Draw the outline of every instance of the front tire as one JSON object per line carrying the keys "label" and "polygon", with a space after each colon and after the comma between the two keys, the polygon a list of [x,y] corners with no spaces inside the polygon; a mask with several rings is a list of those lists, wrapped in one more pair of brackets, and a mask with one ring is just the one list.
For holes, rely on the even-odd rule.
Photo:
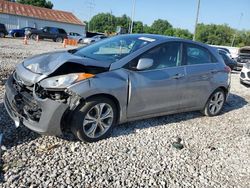
{"label": "front tire", "polygon": [[112,127],[116,124],[117,120],[117,109],[115,103],[111,100],[107,98],[103,97],[99,97],[95,98],[92,98],[88,100],[87,100],[85,104],[77,108],[72,117],[71,129],[74,135],[79,139],[83,141],[90,142],[96,142],[104,138],[106,138],[112,129]]}
{"label": "front tire", "polygon": [[216,89],[209,98],[205,106],[205,107],[202,112],[203,112],[203,114],[210,117],[215,116],[216,116],[221,113],[222,110],[226,99],[226,95],[225,91],[219,88],[220,89]]}

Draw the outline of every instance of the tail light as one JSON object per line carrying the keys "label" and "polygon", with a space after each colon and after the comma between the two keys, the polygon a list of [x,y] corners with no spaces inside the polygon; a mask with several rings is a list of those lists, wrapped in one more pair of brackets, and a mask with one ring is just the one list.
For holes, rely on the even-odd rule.
{"label": "tail light", "polygon": [[230,73],[232,71],[230,67],[229,66],[225,66],[224,69],[227,73]]}

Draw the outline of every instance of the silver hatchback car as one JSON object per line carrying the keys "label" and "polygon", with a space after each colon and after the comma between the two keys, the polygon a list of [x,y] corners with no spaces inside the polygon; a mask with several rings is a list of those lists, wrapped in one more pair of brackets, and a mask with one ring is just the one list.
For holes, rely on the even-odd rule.
{"label": "silver hatchback car", "polygon": [[11,118],[15,121],[16,125],[23,124],[29,128],[41,134],[52,135],[59,135],[69,127],[78,139],[89,142],[95,142],[107,136],[110,132],[113,126],[117,124],[140,119],[182,112],[201,110],[206,116],[214,116],[220,113],[228,95],[230,87],[230,69],[224,63],[222,58],[215,49],[207,45],[187,40],[156,35],[137,34],[139,35],[123,35],[109,38],[88,46],[66,51],[48,53],[32,57],[19,64],[6,83],[5,106]]}

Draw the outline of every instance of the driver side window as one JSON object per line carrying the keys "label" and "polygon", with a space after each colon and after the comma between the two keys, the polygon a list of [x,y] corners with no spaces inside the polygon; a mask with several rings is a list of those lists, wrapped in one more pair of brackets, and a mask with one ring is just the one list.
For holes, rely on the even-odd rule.
{"label": "driver side window", "polygon": [[129,63],[129,69],[136,70],[136,69],[139,59],[144,58],[152,59],[153,61],[153,66],[152,66],[146,70],[154,70],[167,68],[172,67],[176,67],[181,65],[181,43],[177,42],[170,42],[157,46],[141,55],[137,58],[133,60],[133,61]]}

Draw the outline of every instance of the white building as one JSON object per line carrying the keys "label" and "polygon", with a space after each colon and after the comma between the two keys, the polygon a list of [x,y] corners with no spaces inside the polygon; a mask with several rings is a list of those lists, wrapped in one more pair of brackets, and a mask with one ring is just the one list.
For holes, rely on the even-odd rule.
{"label": "white building", "polygon": [[44,8],[16,3],[3,0],[0,0],[0,23],[5,24],[7,30],[15,29],[19,29],[25,27],[33,27],[38,29],[47,26],[56,27],[64,29],[67,33],[71,32],[75,32],[83,35],[86,33],[85,28],[85,24],[80,21],[77,17],[70,12],[55,10]]}

